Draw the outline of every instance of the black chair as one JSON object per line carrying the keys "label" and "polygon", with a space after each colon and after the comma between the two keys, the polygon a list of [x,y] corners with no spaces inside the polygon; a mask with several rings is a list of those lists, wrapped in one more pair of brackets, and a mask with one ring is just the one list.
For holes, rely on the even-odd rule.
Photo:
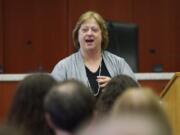
{"label": "black chair", "polygon": [[114,22],[108,21],[107,24],[107,26],[109,34],[109,45],[107,49],[109,51],[121,57],[123,57],[130,66],[134,72],[138,72],[138,27],[136,24],[132,24],[124,23]]}

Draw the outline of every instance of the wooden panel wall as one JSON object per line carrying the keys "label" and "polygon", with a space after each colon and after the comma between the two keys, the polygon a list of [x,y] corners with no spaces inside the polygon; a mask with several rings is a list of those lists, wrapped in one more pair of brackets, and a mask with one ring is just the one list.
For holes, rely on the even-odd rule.
{"label": "wooden panel wall", "polygon": [[4,62],[3,61],[3,49],[4,51],[3,46],[3,5],[2,7],[3,3],[2,5],[2,0],[0,0],[0,73],[4,72],[3,71],[3,67],[2,67]]}
{"label": "wooden panel wall", "polygon": [[32,72],[41,70],[50,71],[56,62],[57,64],[57,60],[67,55],[67,29],[66,25],[67,21],[67,4],[66,0],[50,0],[52,1],[46,0],[41,0],[35,1],[29,0],[23,1],[25,0],[15,0],[13,1],[9,0],[5,0],[3,5],[5,9],[4,13],[5,17],[5,49],[4,47],[5,55],[4,59],[5,63],[5,72],[12,73],[16,72],[19,73]]}
{"label": "wooden panel wall", "polygon": [[142,0],[134,2],[134,7],[133,9],[134,17],[133,21],[140,25],[140,36],[139,45],[140,49],[139,53],[140,57],[140,71],[145,72],[149,71],[153,71],[153,69],[157,64],[162,65],[164,71],[176,71],[180,70],[180,66],[176,66],[179,62],[178,58],[179,56],[177,52],[178,51],[180,51],[180,47],[178,46],[179,40],[178,42],[177,32],[180,32],[178,28],[180,23],[180,22],[177,18],[179,15],[180,8],[179,10],[178,6],[180,6],[180,5],[178,0],[147,0],[145,1]]}
{"label": "wooden panel wall", "polygon": [[28,0],[25,1],[21,0],[0,0],[0,26],[0,50],[0,64],[3,63],[5,73],[22,73],[42,70],[50,72],[55,64],[62,58],[73,52],[72,35],[72,31],[79,15],[88,10],[94,10],[100,13],[105,19],[123,22],[137,23],[139,27],[139,72],[153,72],[158,66],[162,67],[162,71],[170,72],[179,71],[180,69],[180,58],[179,54],[180,50],[179,42],[180,28],[180,4],[179,0],[145,0],[147,1],[139,0],[140,1],[132,0],[111,0],[111,4],[109,1],[97,0],[78,0],[74,1],[68,0],[40,0],[36,1]]}
{"label": "wooden panel wall", "polygon": [[12,100],[15,94],[16,87],[18,83],[19,82],[0,82],[0,101],[1,105],[0,110],[0,122],[1,124],[4,120],[5,121],[7,115],[11,104],[12,102]]}
{"label": "wooden panel wall", "polygon": [[180,33],[180,16],[179,11],[180,13],[180,7],[179,9],[180,5],[180,1],[177,0],[174,2],[173,3],[174,8],[172,8],[174,16],[174,24],[171,25],[175,25],[174,28],[174,39],[176,40],[172,41],[172,45],[174,45],[174,50],[173,54],[175,59],[174,64],[175,62],[174,67],[179,69],[176,71],[180,71],[180,54],[179,56],[180,48],[180,41],[179,39],[180,35],[179,37]]}

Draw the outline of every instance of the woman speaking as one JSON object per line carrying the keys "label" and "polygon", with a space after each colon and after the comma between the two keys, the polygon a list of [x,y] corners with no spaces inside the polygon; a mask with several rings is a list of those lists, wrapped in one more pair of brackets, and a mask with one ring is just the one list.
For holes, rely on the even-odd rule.
{"label": "woman speaking", "polygon": [[93,94],[95,96],[99,95],[100,92],[102,88],[106,86],[106,84],[112,79],[110,78],[121,74],[125,74],[131,77],[136,80],[135,76],[131,69],[124,59],[109,52],[104,50],[107,48],[108,42],[108,32],[105,21],[100,14],[97,13],[92,11],[88,11],[81,15],[73,31],[73,39],[75,48],[79,51],[59,61],[55,66],[52,72],[52,74],[56,79],[60,81],[74,78],[79,80],[83,82],[88,86],[90,87]]}

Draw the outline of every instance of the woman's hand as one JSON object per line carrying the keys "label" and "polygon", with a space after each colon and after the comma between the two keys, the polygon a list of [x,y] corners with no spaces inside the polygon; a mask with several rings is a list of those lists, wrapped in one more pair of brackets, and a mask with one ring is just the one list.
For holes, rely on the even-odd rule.
{"label": "woman's hand", "polygon": [[108,83],[111,79],[110,77],[106,76],[97,76],[97,79],[96,80],[101,88],[104,88]]}

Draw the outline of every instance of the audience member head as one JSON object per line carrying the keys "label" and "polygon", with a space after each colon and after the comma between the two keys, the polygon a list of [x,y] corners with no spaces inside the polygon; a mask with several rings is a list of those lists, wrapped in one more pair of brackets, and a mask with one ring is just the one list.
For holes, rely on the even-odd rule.
{"label": "audience member head", "polygon": [[44,116],[44,109],[43,105],[45,96],[53,85],[56,84],[56,80],[49,75],[50,74],[42,73],[39,73],[35,74],[29,75],[22,80],[18,86],[12,103],[9,114],[8,119],[8,123],[14,125],[26,128],[31,134],[38,135],[48,135],[50,132],[50,128],[47,128],[47,125]]}
{"label": "audience member head", "polygon": [[95,20],[99,26],[101,30],[102,34],[102,44],[101,48],[103,49],[107,48],[108,44],[108,31],[106,25],[106,23],[102,16],[96,12],[92,11],[88,11],[84,13],[83,13],[79,18],[73,31],[73,39],[75,48],[78,49],[80,47],[78,37],[79,39],[79,30],[82,24],[86,21],[90,19],[95,19]]}
{"label": "audience member head", "polygon": [[97,114],[101,115],[104,114],[108,114],[110,112],[111,108],[115,101],[117,97],[121,95],[126,89],[134,87],[139,87],[139,84],[130,77],[126,75],[120,74],[122,75],[120,75],[113,77],[103,90],[103,91],[99,97],[96,105],[96,110]]}
{"label": "audience member head", "polygon": [[72,133],[77,129],[76,128],[86,121],[87,120],[88,120],[92,117],[94,109],[94,97],[91,93],[89,89],[82,83],[76,80],[67,80],[60,83],[59,83],[51,89],[50,93],[46,96],[44,105],[45,107],[47,121],[52,128],[55,132],[57,134],[61,132]]}
{"label": "audience member head", "polygon": [[113,107],[113,112],[118,113],[124,111],[132,111],[137,112],[135,111],[142,112],[140,111],[154,113],[158,113],[164,111],[161,109],[163,109],[161,105],[160,104],[160,99],[158,97],[151,89],[147,88],[132,88],[127,90],[122,94],[122,95],[117,98]]}
{"label": "audience member head", "polygon": [[107,119],[101,119],[100,122],[94,123],[91,128],[87,127],[81,129],[74,135],[172,135],[172,133],[167,130],[166,127],[162,121],[160,121],[151,115],[147,115],[146,113],[141,114],[129,112],[127,113],[122,113],[117,117],[111,117]]}
{"label": "audience member head", "polygon": [[120,96],[117,99],[114,104],[112,108],[112,115],[115,116],[121,115],[123,113],[129,113],[143,115],[147,115],[156,119],[165,127],[167,132],[171,133],[171,127],[165,111],[162,105],[158,96],[154,93],[152,89],[146,88],[131,88],[126,91]]}

